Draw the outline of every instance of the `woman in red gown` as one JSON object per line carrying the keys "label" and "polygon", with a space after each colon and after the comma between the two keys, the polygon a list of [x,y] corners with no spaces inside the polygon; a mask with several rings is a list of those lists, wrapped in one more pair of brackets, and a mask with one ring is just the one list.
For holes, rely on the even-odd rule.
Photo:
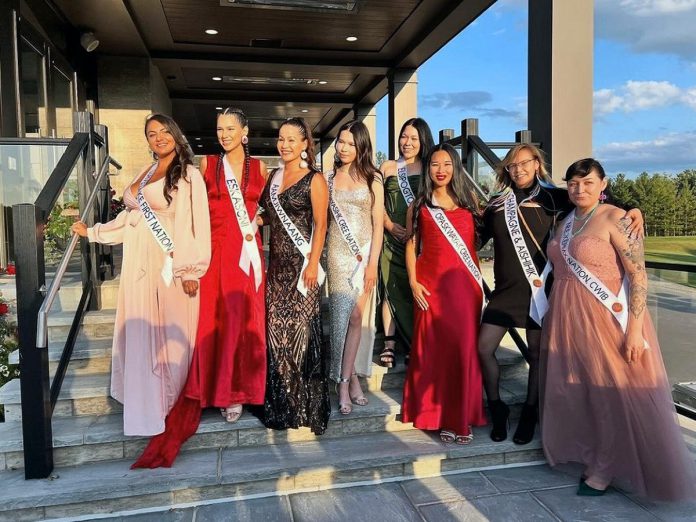
{"label": "woman in red gown", "polygon": [[[227,108],[217,117],[217,135],[224,152],[217,156],[208,156],[200,161],[209,199],[212,253],[210,267],[200,282],[200,314],[195,348],[187,382],[177,402],[167,418],[165,432],[152,438],[144,452],[132,467],[170,467],[184,442],[197,431],[203,407],[218,407],[227,422],[234,422],[241,416],[243,404],[264,404],[266,368],[266,350],[263,251],[255,220],[259,199],[265,185],[267,170],[263,162],[249,156],[247,119],[241,110]],[[233,208],[233,201],[237,201],[238,207]]]}
{"label": "woman in red gown", "polygon": [[402,408],[402,422],[412,422],[420,430],[440,430],[441,441],[448,443],[469,444],[473,439],[472,426],[486,425],[482,395],[482,379],[477,352],[477,341],[483,297],[475,247],[475,218],[478,206],[456,150],[444,143],[432,149],[427,160],[428,176],[423,176],[421,193],[409,210],[407,219],[412,235],[406,246],[406,264],[415,304],[414,331],[410,362],[406,379]]}

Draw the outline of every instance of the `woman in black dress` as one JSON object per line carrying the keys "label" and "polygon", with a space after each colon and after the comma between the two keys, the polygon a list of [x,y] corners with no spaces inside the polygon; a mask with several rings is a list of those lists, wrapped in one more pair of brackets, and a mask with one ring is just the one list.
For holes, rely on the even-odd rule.
{"label": "woman in black dress", "polygon": [[285,121],[280,128],[277,147],[284,165],[272,173],[261,197],[261,204],[265,210],[262,221],[270,226],[270,250],[266,288],[267,377],[265,401],[261,418],[267,427],[275,429],[296,428],[307,425],[315,434],[322,434],[326,429],[330,412],[330,405],[326,372],[326,355],[322,347],[322,330],[320,312],[320,286],[323,279],[323,272],[319,264],[327,230],[328,188],[323,176],[314,166],[314,147],[310,129],[302,118],[292,118]]}
{"label": "woman in black dress", "polygon": [[[527,444],[533,437],[538,418],[539,354],[541,335],[541,322],[546,304],[546,245],[551,231],[560,216],[573,209],[566,190],[554,186],[546,169],[542,152],[532,144],[520,144],[510,150],[497,169],[497,182],[501,191],[491,200],[484,213],[480,235],[481,247],[493,238],[495,252],[494,267],[495,288],[483,315],[478,346],[488,404],[493,426],[490,436],[493,441],[506,440],[509,408],[499,397],[499,384],[500,372],[495,353],[508,328],[525,328],[529,355],[529,368],[527,396],[513,440],[517,444]],[[642,230],[643,220],[639,210],[631,210],[628,215],[634,220],[630,231],[637,234]]]}

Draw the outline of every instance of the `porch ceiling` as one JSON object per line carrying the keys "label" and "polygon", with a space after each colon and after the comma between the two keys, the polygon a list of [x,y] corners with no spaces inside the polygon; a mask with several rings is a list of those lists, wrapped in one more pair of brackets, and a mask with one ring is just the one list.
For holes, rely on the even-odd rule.
{"label": "porch ceiling", "polygon": [[[356,4],[353,11],[240,7],[239,0],[113,0],[101,2],[90,0],[53,0],[74,26],[91,28],[102,42],[96,53],[115,55],[134,55],[149,56],[162,74],[172,99],[174,117],[189,136],[199,137],[204,150],[212,146],[212,119],[218,106],[237,105],[250,115],[255,154],[272,151],[279,121],[293,115],[305,116],[318,136],[332,136],[340,125],[350,117],[354,105],[375,103],[387,94],[389,70],[400,68],[416,68],[489,7],[496,0],[359,0],[335,4]],[[205,29],[215,29],[219,34],[207,35]],[[358,37],[354,42],[345,41],[348,36]],[[323,0],[317,1],[300,3],[319,5]]]}

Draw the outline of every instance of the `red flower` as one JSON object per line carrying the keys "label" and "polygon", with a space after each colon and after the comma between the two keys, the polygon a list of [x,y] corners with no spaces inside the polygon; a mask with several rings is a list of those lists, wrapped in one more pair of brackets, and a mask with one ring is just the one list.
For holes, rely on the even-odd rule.
{"label": "red flower", "polygon": [[6,273],[10,275],[15,275],[16,273],[16,268],[14,264],[8,264],[7,268],[6,269]]}
{"label": "red flower", "polygon": [[0,303],[0,316],[5,315],[9,312],[9,308],[7,304],[3,303]]}

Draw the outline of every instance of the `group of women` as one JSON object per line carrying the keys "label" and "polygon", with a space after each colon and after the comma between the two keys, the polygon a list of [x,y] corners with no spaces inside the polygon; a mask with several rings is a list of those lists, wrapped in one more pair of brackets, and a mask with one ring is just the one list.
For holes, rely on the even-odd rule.
{"label": "group of women", "polygon": [[[263,163],[249,156],[247,119],[239,109],[226,109],[217,116],[217,136],[223,152],[201,160],[200,171],[193,166],[191,150],[175,122],[165,115],[151,115],[144,131],[156,161],[135,178],[124,193],[125,210],[110,222],[89,227],[78,221],[72,230],[92,241],[125,244],[114,339],[111,395],[124,404],[124,433],[154,437],[133,467],[171,466],[182,444],[197,430],[203,408],[216,407],[227,422],[237,421],[245,404],[271,429],[307,427],[320,436],[326,429],[330,418],[329,381],[336,382],[339,414],[346,415],[368,402],[358,377],[371,374],[378,292],[385,336],[379,364],[394,366],[396,337],[406,349],[408,368],[403,394],[402,420],[424,430],[437,430],[443,443],[470,444],[474,427],[487,424],[482,395],[485,387],[494,441],[507,439],[509,408],[501,400],[495,351],[508,328],[526,328],[530,357],[527,397],[513,440],[520,445],[531,441],[540,412],[543,445],[551,465],[572,462],[584,465],[578,494],[602,494],[612,481],[655,499],[680,499],[695,496],[694,470],[677,425],[656,336],[646,312],[646,282],[641,241],[633,233],[643,225],[640,213],[600,204],[607,184],[602,166],[591,158],[574,163],[567,172],[568,191],[551,185],[541,152],[534,145],[522,144],[510,150],[498,169],[499,192],[482,210],[456,150],[447,144],[435,146],[427,123],[416,117],[405,122],[399,136],[400,159],[375,168],[368,128],[356,120],[342,126],[336,140],[333,170],[322,173],[316,168],[312,131],[302,118],[289,118],[280,126],[277,146],[282,166],[269,173]],[[495,289],[486,306],[476,250],[493,238]],[[326,278],[330,309],[329,347],[324,350],[319,291]],[[270,226],[270,247],[267,271],[257,228]],[[555,268],[553,286],[548,275]]]}

